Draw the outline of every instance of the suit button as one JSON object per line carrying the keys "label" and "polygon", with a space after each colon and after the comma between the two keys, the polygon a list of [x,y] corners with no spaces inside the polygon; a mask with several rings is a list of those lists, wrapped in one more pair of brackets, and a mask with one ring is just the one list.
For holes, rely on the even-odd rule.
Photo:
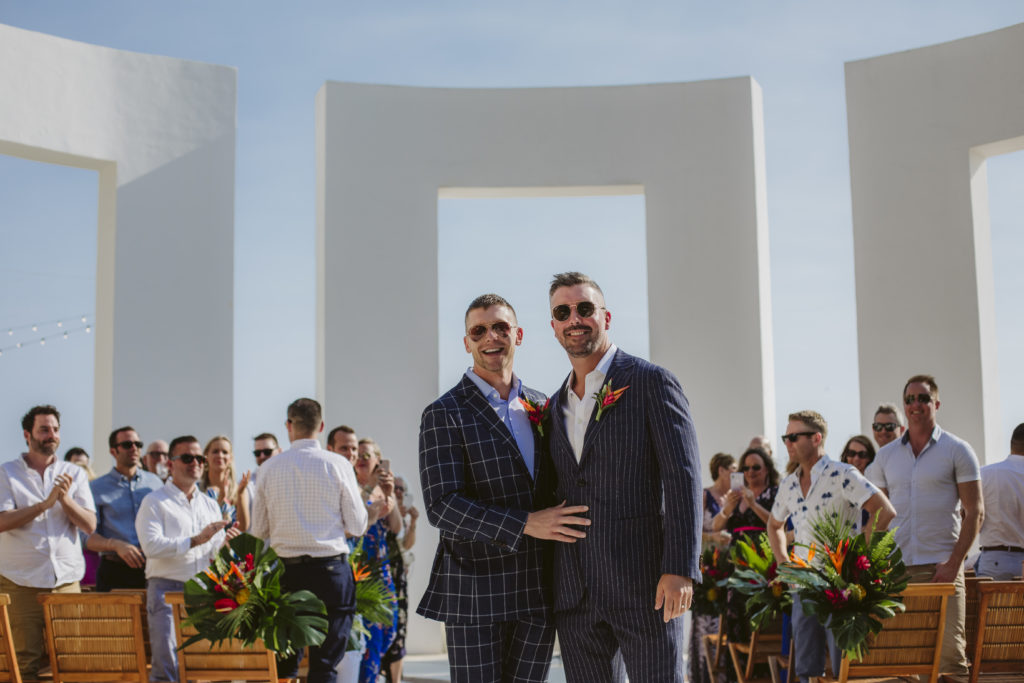
{"label": "suit button", "polygon": [[586,480],[582,478],[581,478],[577,480],[577,485],[580,487],[585,487],[587,484]]}

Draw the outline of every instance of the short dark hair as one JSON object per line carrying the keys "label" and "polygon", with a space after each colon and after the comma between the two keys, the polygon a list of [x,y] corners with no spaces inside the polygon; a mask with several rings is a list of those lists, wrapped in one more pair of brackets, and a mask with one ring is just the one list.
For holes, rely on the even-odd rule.
{"label": "short dark hair", "polygon": [[590,285],[603,296],[603,292],[598,284],[590,277],[580,272],[572,271],[555,274],[550,284],[549,293],[549,297],[553,295],[557,289],[564,287],[570,287],[580,285]]}
{"label": "short dark hair", "polygon": [[1024,423],[1020,423],[1014,430],[1011,437],[1011,453],[1024,455]]}
{"label": "short dark hair", "polygon": [[735,458],[730,454],[720,452],[715,454],[711,459],[709,465],[712,481],[716,480],[720,468],[723,467],[730,468],[735,462]]}
{"label": "short dark hair", "polygon": [[335,436],[339,433],[356,434],[355,430],[351,427],[346,425],[341,425],[331,430],[326,441],[328,446],[333,446]]}
{"label": "short dark hair", "polygon": [[515,311],[511,304],[505,299],[498,294],[490,293],[477,296],[469,305],[466,311],[464,320],[468,320],[468,316],[471,311],[478,309],[486,309],[495,306],[502,306],[507,308],[512,312],[514,319],[517,319]]}
{"label": "short dark hair", "polygon": [[274,434],[267,432],[263,432],[253,437],[253,441],[264,440],[272,440],[275,444],[275,446],[280,446],[276,436]]}
{"label": "short dark hair", "polygon": [[65,453],[64,457],[64,461],[70,461],[72,457],[79,455],[84,455],[89,459],[89,455],[82,447],[72,447]]}
{"label": "short dark hair", "polygon": [[53,415],[57,420],[59,427],[60,421],[60,412],[52,405],[48,405],[40,405],[32,407],[23,417],[21,423],[24,431],[31,432],[34,427],[35,417],[38,415]]}
{"label": "short dark hair", "polygon": [[909,378],[905,384],[903,391],[903,396],[905,396],[907,388],[911,383],[924,383],[930,387],[930,394],[934,398],[938,399],[939,392],[935,378],[933,376],[926,374],[918,374]]}
{"label": "short dark hair", "polygon": [[316,400],[308,398],[299,398],[291,403],[288,407],[287,412],[288,421],[292,424],[297,433],[304,436],[314,435],[322,422],[322,407]]}
{"label": "short dark hair", "polygon": [[108,438],[108,444],[110,448],[114,448],[118,443],[117,439],[117,435],[121,432],[126,431],[137,431],[134,427],[130,426],[123,426],[112,431]]}
{"label": "short dark hair", "polygon": [[767,484],[770,488],[778,486],[780,480],[780,476],[772,458],[765,449],[758,447],[753,447],[746,450],[740,457],[738,463],[741,470],[744,462],[748,455],[754,454],[760,456],[767,470]]}
{"label": "short dark hair", "polygon": [[195,437],[191,435],[185,435],[174,438],[170,443],[168,449],[168,456],[172,458],[176,447],[183,444],[189,444],[193,443],[200,444],[199,440]]}

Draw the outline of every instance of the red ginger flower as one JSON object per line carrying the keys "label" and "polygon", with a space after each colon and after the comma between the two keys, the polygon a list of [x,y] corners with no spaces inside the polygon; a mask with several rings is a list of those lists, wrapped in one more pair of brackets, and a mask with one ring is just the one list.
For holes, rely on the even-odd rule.
{"label": "red ginger flower", "polygon": [[237,608],[239,605],[234,599],[225,597],[217,600],[214,603],[214,609],[218,612],[230,612]]}
{"label": "red ginger flower", "polygon": [[546,400],[543,405],[524,396],[520,396],[519,400],[525,408],[530,421],[535,427],[540,436],[544,436],[544,424],[547,420],[549,413],[550,399]]}
{"label": "red ginger flower", "polygon": [[593,394],[594,399],[598,402],[598,409],[595,417],[595,421],[599,421],[604,411],[615,405],[629,386],[624,387],[613,391],[611,379],[598,391]]}

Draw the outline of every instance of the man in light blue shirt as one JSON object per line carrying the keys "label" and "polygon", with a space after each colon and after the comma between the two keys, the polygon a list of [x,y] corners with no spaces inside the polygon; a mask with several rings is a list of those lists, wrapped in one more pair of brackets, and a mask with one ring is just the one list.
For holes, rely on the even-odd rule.
{"label": "man in light blue shirt", "polygon": [[136,517],[143,498],[148,494],[162,487],[163,483],[159,476],[140,467],[143,444],[134,428],[127,426],[113,430],[108,439],[111,454],[116,462],[111,471],[91,482],[90,486],[97,511],[97,529],[87,540],[88,549],[101,553],[101,561],[97,571],[97,592],[108,592],[113,589],[142,589],[146,588],[145,557],[141,549],[135,526]]}

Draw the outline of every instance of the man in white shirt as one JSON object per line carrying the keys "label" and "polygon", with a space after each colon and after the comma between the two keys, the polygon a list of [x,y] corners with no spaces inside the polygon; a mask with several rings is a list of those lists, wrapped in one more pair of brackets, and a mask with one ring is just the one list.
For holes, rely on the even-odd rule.
{"label": "man in white shirt", "polygon": [[96,528],[95,509],[85,470],[71,463],[57,459],[55,455],[60,443],[60,414],[52,405],[35,406],[21,419],[28,450],[18,458],[0,466],[0,592],[11,596],[10,616],[12,633],[19,666],[24,680],[35,679],[45,662],[43,610],[35,597],[44,592],[80,592],[79,583],[85,569],[78,531],[89,534]]}
{"label": "man in white shirt", "polygon": [[1013,432],[1010,444],[1010,453],[1005,460],[981,468],[981,476],[985,514],[979,537],[981,553],[976,569],[978,575],[991,577],[995,580],[1010,580],[1022,574],[1024,559],[1024,423],[1020,423]]}
{"label": "man in white shirt", "polygon": [[897,512],[895,538],[913,582],[954,582],[957,590],[948,602],[940,668],[941,673],[968,674],[968,662],[966,657],[964,560],[978,533],[984,513],[981,491],[979,462],[970,444],[937,426],[936,414],[940,406],[939,395],[935,378],[929,375],[915,375],[906,382],[903,392],[908,429],[902,437],[881,448],[865,475],[890,498]]}
{"label": "man in white shirt", "polygon": [[[346,534],[359,536],[366,532],[367,514],[353,468],[336,455],[322,449],[316,437],[323,429],[322,411],[319,402],[301,397],[289,405],[286,426],[292,447],[268,460],[260,469],[260,493],[255,502],[250,533],[268,540],[286,566],[281,585],[284,591],[309,590],[325,603],[329,625],[327,637],[321,645],[310,647],[308,683],[333,683],[336,677],[335,668],[344,655],[355,611],[355,589],[353,576],[347,560]],[[278,659],[278,678],[297,678],[299,656]]]}
{"label": "man in white shirt", "polygon": [[136,531],[146,559],[147,605],[152,653],[151,681],[178,681],[175,632],[172,609],[164,600],[165,593],[183,591],[185,582],[206,568],[227,537],[233,537],[238,533],[235,529],[223,530],[227,524],[216,501],[198,490],[196,483],[201,479],[205,462],[201,446],[194,436],[180,436],[170,443],[170,478],[164,485],[144,498],[135,521]]}

